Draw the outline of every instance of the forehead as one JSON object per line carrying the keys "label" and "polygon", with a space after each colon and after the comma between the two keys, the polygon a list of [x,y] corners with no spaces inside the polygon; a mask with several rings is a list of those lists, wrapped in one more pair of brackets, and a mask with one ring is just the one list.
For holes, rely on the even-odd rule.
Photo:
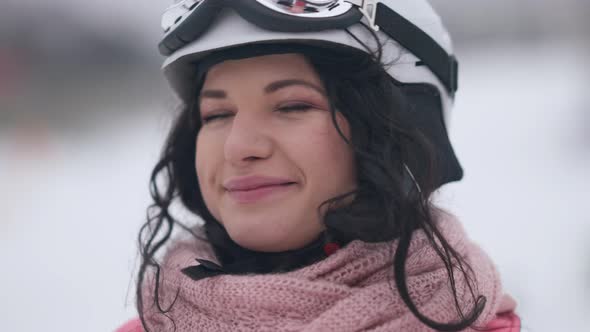
{"label": "forehead", "polygon": [[319,82],[319,78],[313,67],[302,54],[290,53],[288,54],[276,54],[253,57],[235,60],[228,60],[215,65],[208,71],[204,82],[205,86],[209,86],[226,83],[229,81],[258,80],[271,81],[288,77],[309,80],[313,82]]}

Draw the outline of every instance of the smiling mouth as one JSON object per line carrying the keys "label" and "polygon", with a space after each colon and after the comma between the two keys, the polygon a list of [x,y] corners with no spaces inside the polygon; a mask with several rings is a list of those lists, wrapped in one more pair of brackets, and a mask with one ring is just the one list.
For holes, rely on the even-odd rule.
{"label": "smiling mouth", "polygon": [[245,204],[258,202],[288,192],[294,188],[295,182],[289,182],[285,183],[270,185],[265,185],[257,187],[250,188],[237,190],[228,190],[226,191],[232,199],[238,203]]}
{"label": "smiling mouth", "polygon": [[294,182],[285,182],[287,183],[272,184],[268,184],[250,187],[251,188],[235,189],[229,189],[226,191],[235,192],[239,191],[244,192],[251,191],[260,189],[268,187],[282,186],[286,186],[291,185],[296,183]]}

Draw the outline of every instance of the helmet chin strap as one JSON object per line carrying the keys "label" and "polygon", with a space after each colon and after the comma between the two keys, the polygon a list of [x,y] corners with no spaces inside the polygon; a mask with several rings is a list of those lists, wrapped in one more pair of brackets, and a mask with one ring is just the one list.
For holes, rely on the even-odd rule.
{"label": "helmet chin strap", "polygon": [[407,193],[409,193],[412,185],[415,186],[419,194],[422,194],[422,191],[420,186],[412,172],[406,163],[403,164],[405,170],[409,176],[409,180],[410,179],[412,183],[408,183],[410,182],[408,180],[407,189]]}

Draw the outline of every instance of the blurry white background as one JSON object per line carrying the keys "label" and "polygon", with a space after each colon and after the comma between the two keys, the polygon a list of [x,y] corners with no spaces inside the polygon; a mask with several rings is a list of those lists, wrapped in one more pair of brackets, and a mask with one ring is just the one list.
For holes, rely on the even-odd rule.
{"label": "blurry white background", "polygon": [[[112,331],[117,325],[136,315],[132,287],[136,253],[136,236],[149,203],[148,176],[156,160],[173,113],[174,100],[159,71],[160,59],[155,46],[160,36],[159,15],[169,1],[107,0],[88,2],[65,0],[51,1],[3,0],[0,4],[0,209],[0,297],[1,331]],[[583,0],[497,0],[488,2],[461,0],[433,0],[451,31],[461,63],[460,89],[449,132],[465,171],[464,181],[446,186],[436,200],[459,216],[472,237],[484,247],[500,268],[506,290],[517,299],[525,331],[586,331],[590,323],[590,189],[590,113],[586,107],[590,102],[588,61],[590,57],[590,2]]]}

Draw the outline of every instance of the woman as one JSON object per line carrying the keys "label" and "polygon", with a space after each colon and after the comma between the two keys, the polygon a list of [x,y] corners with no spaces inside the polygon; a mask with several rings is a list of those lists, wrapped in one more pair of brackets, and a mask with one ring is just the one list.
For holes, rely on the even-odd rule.
{"label": "woman", "polygon": [[[457,219],[430,204],[430,195],[444,183],[461,179],[462,172],[447,137],[444,116],[449,111],[456,88],[456,61],[451,52],[450,41],[437,15],[424,0],[369,1],[285,1],[263,0],[239,1],[186,1],[175,4],[163,18],[166,33],[159,50],[168,56],[163,69],[184,106],[176,120],[151,179],[152,204],[139,238],[142,259],[137,286],[138,317],[119,331],[405,331],[520,330],[513,299],[502,293],[499,276],[492,262],[480,248],[470,242]],[[185,224],[187,213],[200,217],[204,223],[193,226]],[[173,203],[185,210],[184,216],[174,215]],[[178,227],[189,236],[171,234]]]}

